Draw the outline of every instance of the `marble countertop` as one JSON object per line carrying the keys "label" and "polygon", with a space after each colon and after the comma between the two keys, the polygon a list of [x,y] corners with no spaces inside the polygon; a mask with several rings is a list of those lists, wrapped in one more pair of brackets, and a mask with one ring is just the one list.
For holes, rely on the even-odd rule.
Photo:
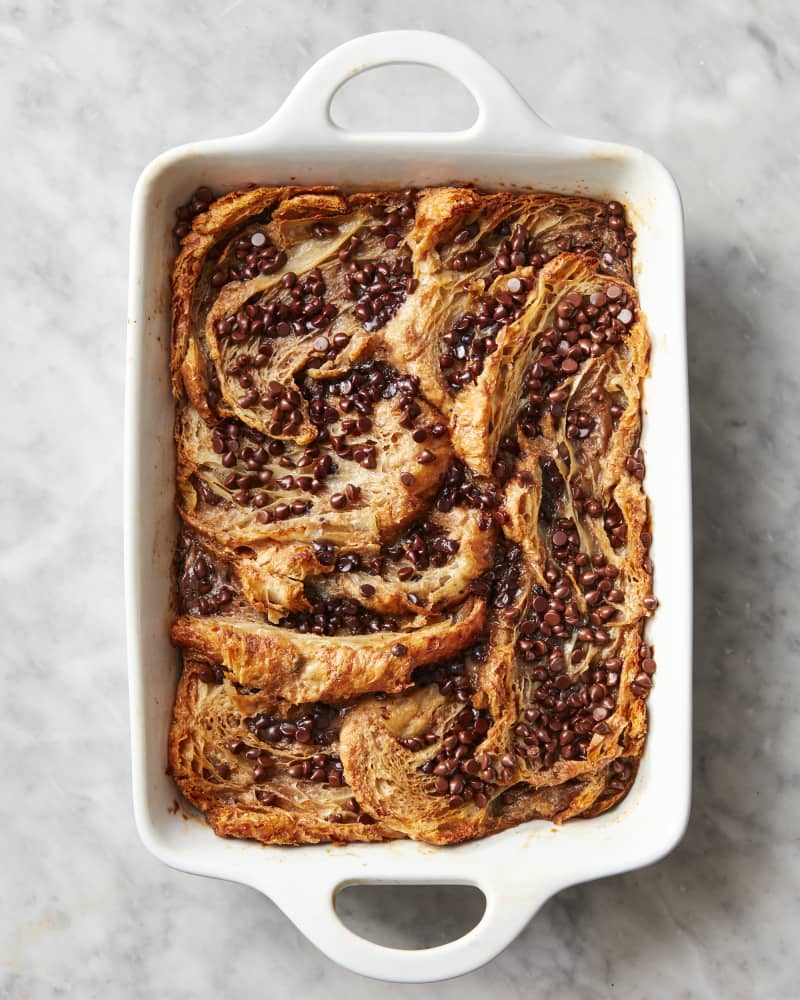
{"label": "marble countertop", "polygon": [[[129,198],[139,170],[159,150],[188,140],[245,131],[269,116],[302,70],[330,47],[357,34],[389,27],[425,27],[459,36],[492,60],[547,119],[567,131],[630,142],[660,157],[675,174],[685,199],[696,521],[695,805],[686,838],[668,859],[645,870],[564,891],[546,905],[520,938],[493,964],[459,981],[415,989],[414,996],[694,998],[782,998],[797,994],[795,929],[800,888],[800,773],[798,577],[792,553],[798,550],[798,339],[794,306],[800,221],[800,11],[780,0],[548,4],[506,2],[493,8],[473,0],[267,3],[254,0],[99,2],[10,0],[0,6],[0,181],[3,227],[0,263],[4,328],[0,576],[3,586],[2,724],[5,760],[0,815],[0,996],[11,999],[237,997],[254,994],[362,998],[410,996],[405,987],[373,983],[343,971],[316,952],[269,901],[249,889],[174,873],[146,854],[134,830],[130,801],[121,550],[121,439]],[[467,105],[455,85],[438,88],[435,109],[423,100],[429,76],[395,70],[342,101],[341,120],[380,121],[388,108],[393,124],[462,122]],[[355,926],[381,924],[388,939],[416,944],[434,922],[452,928],[470,909],[441,888],[431,896],[375,890],[347,902]]]}

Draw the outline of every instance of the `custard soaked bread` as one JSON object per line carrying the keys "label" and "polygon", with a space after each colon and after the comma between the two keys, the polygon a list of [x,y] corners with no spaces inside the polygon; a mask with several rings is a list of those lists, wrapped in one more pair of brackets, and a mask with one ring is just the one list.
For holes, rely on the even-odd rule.
{"label": "custard soaked bread", "polygon": [[532,818],[560,821],[602,813],[627,793],[643,750],[654,662],[642,629],[653,608],[649,523],[640,439],[642,382],[648,371],[649,340],[632,281],[633,234],[620,204],[539,193],[485,195],[464,187],[344,194],[331,188],[252,187],[217,198],[202,188],[178,212],[179,253],[173,275],[172,380],[176,398],[177,502],[181,523],[175,563],[177,610],[171,636],[184,655],[170,738],[170,769],[179,787],[219,834],[285,844],[409,837],[440,845],[481,837]]}

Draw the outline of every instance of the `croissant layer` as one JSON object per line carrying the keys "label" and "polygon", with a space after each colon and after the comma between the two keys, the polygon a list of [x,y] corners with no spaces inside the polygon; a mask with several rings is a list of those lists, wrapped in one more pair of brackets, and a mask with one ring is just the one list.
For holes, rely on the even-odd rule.
{"label": "croissant layer", "polygon": [[535,818],[558,822],[597,815],[616,804],[632,786],[644,747],[655,663],[643,629],[658,604],[652,594],[651,533],[640,438],[650,342],[633,281],[634,234],[621,203],[535,192],[485,194],[467,186],[345,194],[336,188],[250,187],[218,197],[202,187],[178,211],[171,360],[177,465],[174,643],[184,655],[169,740],[170,770],[179,788],[219,835],[283,844],[410,838],[441,845],[482,837]]}

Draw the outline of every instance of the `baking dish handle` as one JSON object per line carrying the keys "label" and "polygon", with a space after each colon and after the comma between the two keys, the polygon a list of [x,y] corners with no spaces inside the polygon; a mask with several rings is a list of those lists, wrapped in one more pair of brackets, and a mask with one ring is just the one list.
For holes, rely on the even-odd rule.
{"label": "baking dish handle", "polygon": [[388,947],[368,940],[350,930],[341,920],[335,909],[336,893],[347,886],[368,884],[430,885],[430,880],[408,878],[393,880],[346,879],[326,884],[317,878],[301,888],[297,885],[277,887],[272,882],[265,891],[306,937],[331,960],[352,971],[375,979],[404,983],[421,983],[445,980],[466,974],[492,960],[515,939],[542,905],[563,883],[540,884],[534,894],[528,881],[523,885],[504,885],[496,880],[467,882],[444,879],[442,884],[470,884],[481,890],[486,900],[486,909],[479,923],[464,935],[443,945],[417,950]]}
{"label": "baking dish handle", "polygon": [[419,143],[440,141],[442,133],[416,132],[361,133],[342,129],[331,119],[330,108],[335,94],[346,81],[367,70],[391,64],[418,64],[441,70],[458,80],[472,95],[478,107],[477,119],[468,129],[444,133],[468,145],[498,147],[503,151],[516,148],[530,151],[531,144],[546,134],[549,149],[558,138],[568,141],[566,137],[552,129],[535,113],[505,77],[470,47],[448,36],[428,31],[396,30],[361,36],[344,43],[321,58],[302,77],[273,117],[250,136],[254,141],[279,139],[282,145],[323,147],[379,138],[382,142],[407,141],[410,135]]}

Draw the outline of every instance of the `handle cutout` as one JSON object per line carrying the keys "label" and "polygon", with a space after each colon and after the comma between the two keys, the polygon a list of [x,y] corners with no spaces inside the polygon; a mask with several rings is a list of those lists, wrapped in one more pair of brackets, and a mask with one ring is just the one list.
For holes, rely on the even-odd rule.
{"label": "handle cutout", "polygon": [[403,950],[424,950],[443,945],[463,937],[481,921],[486,909],[486,898],[480,888],[464,885],[405,885],[373,883],[347,886],[337,892],[334,903],[337,916],[350,931],[375,944]]}
{"label": "handle cutout", "polygon": [[470,91],[447,72],[427,65],[405,63],[380,66],[365,70],[345,81],[335,94],[330,107],[331,120],[340,129],[359,132],[412,131],[425,132],[446,132],[467,130],[478,118],[478,106]]}

